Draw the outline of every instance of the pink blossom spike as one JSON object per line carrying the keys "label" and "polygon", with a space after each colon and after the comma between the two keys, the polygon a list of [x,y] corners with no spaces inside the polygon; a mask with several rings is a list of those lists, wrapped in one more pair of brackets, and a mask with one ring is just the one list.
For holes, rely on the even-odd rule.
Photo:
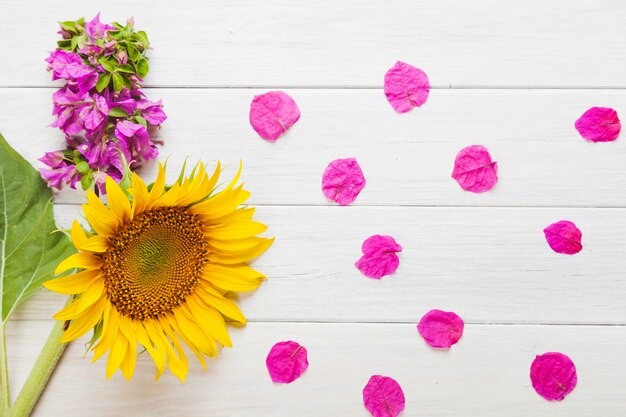
{"label": "pink blossom spike", "polygon": [[546,227],[544,230],[545,237],[552,250],[558,253],[572,255],[581,251],[583,247],[581,241],[582,233],[573,222],[565,220],[561,220]]}
{"label": "pink blossom spike", "polygon": [[427,75],[421,70],[398,60],[395,65],[388,70],[384,78],[384,91],[388,101],[395,110],[400,113],[405,113],[411,111],[414,107],[418,107],[425,103],[429,95],[430,85]]}
{"label": "pink blossom spike", "polygon": [[266,365],[272,381],[278,383],[291,383],[302,375],[308,369],[308,364],[307,351],[305,347],[293,341],[284,341],[275,344],[270,351],[266,359]]}
{"label": "pink blossom spike", "polygon": [[476,193],[482,193],[490,190],[494,187],[498,180],[497,174],[498,168],[497,162],[493,161],[488,151],[484,146],[478,145],[473,145],[462,149],[456,156],[452,177],[464,190]]}
{"label": "pink blossom spike", "polygon": [[448,348],[457,343],[463,334],[464,326],[464,322],[455,312],[450,312],[434,309],[424,315],[417,326],[418,332],[431,347],[438,348]]}
{"label": "pink blossom spike", "polygon": [[299,120],[301,114],[299,109],[294,100],[288,95],[281,91],[272,91],[261,95],[255,96],[250,106],[249,120],[255,131],[264,139],[273,142]]}
{"label": "pink blossom spike", "polygon": [[396,417],[405,409],[405,398],[401,387],[396,380],[390,377],[378,375],[372,375],[363,391],[363,399],[366,409],[375,417]]}
{"label": "pink blossom spike", "polygon": [[572,392],[577,383],[577,375],[576,368],[573,362],[567,355],[556,352],[549,352],[542,355],[537,355],[532,364],[530,370],[530,378],[534,389],[540,396],[549,401],[562,401],[568,394]]}
{"label": "pink blossom spike", "polygon": [[322,189],[325,196],[329,199],[341,205],[347,205],[353,202],[362,190],[366,183],[363,173],[355,158],[348,158],[346,159],[338,159],[331,162],[324,171],[322,181]]}
{"label": "pink blossom spike", "polygon": [[396,253],[402,251],[402,246],[397,244],[392,236],[373,235],[364,241],[362,247],[363,256],[354,265],[367,277],[375,279],[379,279],[384,276],[391,274],[396,270],[399,265],[399,259]]}
{"label": "pink blossom spike", "polygon": [[575,123],[575,127],[583,138],[589,141],[598,142],[606,142],[616,140],[621,130],[621,124],[616,111],[612,108],[592,107],[585,112]]}

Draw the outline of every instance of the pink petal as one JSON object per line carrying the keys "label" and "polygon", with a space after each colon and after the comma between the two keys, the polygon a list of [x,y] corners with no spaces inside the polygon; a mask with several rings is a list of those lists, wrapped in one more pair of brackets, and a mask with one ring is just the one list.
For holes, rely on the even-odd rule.
{"label": "pink petal", "polygon": [[398,60],[395,65],[389,69],[385,75],[384,84],[384,91],[388,101],[395,110],[400,113],[405,113],[411,110],[415,107],[421,106],[428,98],[430,87],[429,81],[427,75],[421,70]]}
{"label": "pink petal", "polygon": [[272,381],[278,383],[290,383],[301,376],[305,372],[308,367],[307,352],[306,348],[293,341],[284,341],[275,344],[270,351],[266,359],[266,365]]}
{"label": "pink petal", "polygon": [[347,205],[353,202],[362,190],[366,183],[363,173],[355,158],[348,158],[346,159],[338,159],[331,162],[324,171],[322,181],[322,189],[325,196],[331,200],[341,205]]}
{"label": "pink petal", "polygon": [[581,243],[582,233],[573,222],[565,220],[561,220],[546,227],[544,230],[545,237],[550,247],[556,252],[570,255],[575,254],[581,251],[583,247]]}
{"label": "pink petal", "polygon": [[362,247],[363,256],[354,264],[365,276],[375,279],[379,279],[383,276],[391,274],[396,270],[399,265],[399,259],[395,252],[402,252],[402,247],[390,236],[374,235],[364,241]]}
{"label": "pink petal", "polygon": [[458,315],[453,312],[449,312],[433,309],[424,315],[417,326],[418,332],[431,347],[438,348],[448,348],[457,343],[463,334],[464,322]]}
{"label": "pink petal", "polygon": [[488,191],[494,187],[498,180],[497,173],[498,169],[497,162],[491,160],[491,156],[486,148],[480,145],[473,145],[460,150],[455,159],[455,165],[452,174],[452,176],[464,190],[476,193],[480,193]]}
{"label": "pink petal", "polygon": [[592,107],[583,114],[575,123],[575,127],[583,138],[590,141],[597,142],[606,142],[616,140],[620,132],[621,126],[618,116],[615,110],[611,108],[596,107]]}
{"label": "pink petal", "polygon": [[375,417],[396,417],[405,409],[405,398],[401,386],[392,378],[379,375],[372,375],[363,391],[363,399],[366,409]]}
{"label": "pink petal", "polygon": [[550,352],[537,356],[532,363],[530,370],[530,376],[533,387],[537,393],[545,399],[551,401],[561,401],[574,389],[577,383],[577,377],[576,368],[572,360],[567,356],[561,353],[555,352]]}
{"label": "pink petal", "polygon": [[250,122],[255,131],[264,139],[274,141],[300,119],[300,111],[294,100],[288,95],[281,91],[273,91],[255,97],[251,103],[249,116]]}

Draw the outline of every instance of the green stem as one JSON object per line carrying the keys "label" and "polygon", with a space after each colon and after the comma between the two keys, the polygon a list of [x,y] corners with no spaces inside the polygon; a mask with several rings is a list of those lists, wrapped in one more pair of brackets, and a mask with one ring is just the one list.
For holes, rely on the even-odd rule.
{"label": "green stem", "polygon": [[67,344],[59,342],[64,330],[65,323],[62,321],[57,321],[48,338],[20,393],[17,398],[14,404],[10,409],[9,417],[28,417],[36,404],[42,392],[58,361],[62,355]]}
{"label": "green stem", "polygon": [[10,406],[10,390],[9,386],[8,363],[6,344],[6,323],[0,323],[0,411],[1,411],[0,415],[5,416]]}

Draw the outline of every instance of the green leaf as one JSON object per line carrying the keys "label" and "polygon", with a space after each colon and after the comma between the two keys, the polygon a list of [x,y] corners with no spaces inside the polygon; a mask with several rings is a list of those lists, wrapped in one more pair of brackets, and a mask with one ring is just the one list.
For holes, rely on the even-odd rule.
{"label": "green leaf", "polygon": [[147,128],[147,121],[142,116],[138,115],[134,117],[135,121],[140,124]]}
{"label": "green leaf", "polygon": [[144,49],[148,48],[150,43],[149,42],[148,37],[145,31],[139,31],[135,33],[134,33],[131,38],[136,40],[143,44]]}
{"label": "green leaf", "polygon": [[96,84],[96,88],[98,92],[102,92],[108,85],[110,81],[111,77],[111,73],[102,73],[99,77],[97,82]]}
{"label": "green leaf", "polygon": [[122,65],[117,68],[117,71],[121,72],[126,73],[134,74],[135,72],[134,68],[130,65],[127,64],[123,65]]}
{"label": "green leaf", "polygon": [[149,70],[149,66],[147,61],[146,59],[142,59],[136,63],[137,71],[138,74],[140,78],[144,78],[147,74]]}
{"label": "green leaf", "polygon": [[102,66],[105,70],[111,73],[116,71],[117,67],[117,65],[111,60],[107,58],[103,57],[101,57],[98,61]]}
{"label": "green leaf", "polygon": [[117,73],[112,73],[114,91],[117,92],[121,91],[123,86],[123,79],[121,75]]}
{"label": "green leaf", "polygon": [[71,47],[71,43],[72,43],[71,39],[65,39],[57,41],[57,45],[62,49],[70,49]]}
{"label": "green leaf", "polygon": [[109,116],[114,117],[128,118],[129,115],[128,114],[125,110],[120,107],[114,107],[116,108],[112,108],[109,112]]}
{"label": "green leaf", "polygon": [[63,22],[59,22],[61,28],[67,31],[75,34],[79,32],[78,31],[76,27],[76,23],[72,21],[67,21]]}
{"label": "green leaf", "polygon": [[128,44],[126,48],[127,53],[131,61],[135,61],[139,58],[140,54],[138,50],[131,44]]}
{"label": "green leaf", "polygon": [[91,186],[93,182],[93,177],[92,172],[90,172],[86,175],[83,175],[81,179],[81,185],[84,191],[88,190]]}
{"label": "green leaf", "polygon": [[41,178],[40,174],[0,136],[0,259],[1,317],[3,325],[19,305],[28,297],[41,288],[42,283],[52,278],[55,268],[61,261],[75,252],[67,236],[57,230],[53,214],[53,194]]}
{"label": "green leaf", "polygon": [[76,164],[76,168],[81,174],[85,174],[89,172],[90,168],[89,164],[85,161],[81,161]]}

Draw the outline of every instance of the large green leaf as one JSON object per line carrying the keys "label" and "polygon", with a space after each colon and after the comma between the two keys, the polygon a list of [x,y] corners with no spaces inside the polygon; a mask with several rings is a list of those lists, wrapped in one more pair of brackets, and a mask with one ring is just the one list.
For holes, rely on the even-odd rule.
{"label": "large green leaf", "polygon": [[68,237],[63,233],[58,231],[53,217],[53,195],[35,169],[5,141],[0,134],[0,261],[1,319],[3,325],[20,303],[39,289],[44,281],[50,279],[58,263],[74,251]]}

